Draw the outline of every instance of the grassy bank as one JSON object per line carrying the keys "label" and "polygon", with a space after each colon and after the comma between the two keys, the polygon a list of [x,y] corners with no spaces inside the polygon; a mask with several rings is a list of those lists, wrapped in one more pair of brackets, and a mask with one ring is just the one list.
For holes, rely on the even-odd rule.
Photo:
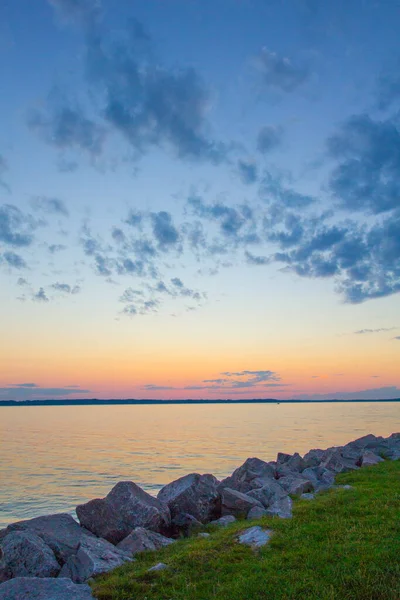
{"label": "grassy bank", "polygon": [[[181,541],[156,553],[144,553],[138,556],[138,560],[98,579],[93,585],[94,593],[99,600],[258,600],[400,600],[400,461],[388,462],[339,476],[336,483],[355,486],[350,490],[334,489],[319,495],[314,501],[296,500],[293,519],[264,518],[258,521],[242,521],[222,530],[203,528],[211,533],[211,537],[206,539],[193,538]],[[260,525],[273,529],[275,533],[267,546],[256,552],[235,542],[238,532],[252,525]],[[154,573],[147,573],[147,569],[158,562],[165,562],[171,569]]]}

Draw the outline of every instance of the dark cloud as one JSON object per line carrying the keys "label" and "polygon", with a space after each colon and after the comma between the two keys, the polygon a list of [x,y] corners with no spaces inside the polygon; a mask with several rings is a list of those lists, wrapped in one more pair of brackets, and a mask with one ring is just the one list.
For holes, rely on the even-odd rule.
{"label": "dark cloud", "polygon": [[23,384],[14,384],[7,387],[0,388],[0,400],[14,400],[18,401],[29,400],[35,400],[59,398],[64,396],[68,396],[72,394],[85,394],[90,392],[90,390],[80,388],[80,386],[71,386],[51,388],[42,387],[33,383],[27,383]]}
{"label": "dark cloud", "polygon": [[13,252],[6,252],[1,256],[0,254],[0,259],[4,260],[8,266],[17,269],[23,269],[28,267],[28,266],[24,259],[19,255]]}
{"label": "dark cloud", "polygon": [[20,209],[13,205],[6,204],[0,206],[0,241],[6,244],[18,247],[22,247],[31,245],[33,241],[33,232],[35,225],[31,218],[23,213]]}
{"label": "dark cloud", "polygon": [[400,336],[396,336],[392,339],[399,340],[400,340]]}
{"label": "dark cloud", "polygon": [[40,112],[36,110],[31,111],[28,117],[28,124],[31,129],[36,132],[42,137],[44,141],[60,150],[72,149],[77,150],[83,150],[93,157],[101,154],[105,138],[105,129],[86,116],[82,108],[77,105],[70,106],[66,104],[66,100],[64,97],[58,98],[59,94],[50,94],[48,100],[48,105],[44,112]]}
{"label": "dark cloud", "polygon": [[385,332],[391,331],[398,328],[396,327],[392,327],[388,328],[384,328],[368,329],[364,329],[355,331],[354,334],[367,334]]}
{"label": "dark cloud", "polygon": [[142,212],[140,211],[133,210],[131,209],[125,222],[126,223],[131,226],[134,227],[140,228],[142,224],[144,216]]}
{"label": "dark cloud", "polygon": [[145,388],[143,389],[156,391],[163,390],[169,390],[178,389],[171,386],[167,386],[151,384],[147,384],[141,387]]}
{"label": "dark cloud", "polygon": [[143,296],[143,291],[139,290],[136,290],[132,288],[127,288],[119,298],[120,302],[129,303],[136,301],[138,296]]}
{"label": "dark cloud", "polygon": [[165,251],[171,248],[176,248],[177,244],[179,241],[179,232],[173,223],[171,214],[165,211],[161,211],[157,213],[151,213],[151,218],[153,234],[160,248]]}
{"label": "dark cloud", "polygon": [[266,154],[274,150],[281,145],[283,136],[283,128],[269,125],[268,125],[261,128],[258,134],[257,139],[257,148],[260,153]]}
{"label": "dark cloud", "polygon": [[69,212],[64,201],[58,198],[54,198],[42,196],[43,197],[37,197],[32,199],[32,205],[35,210],[39,210],[49,214],[55,214],[60,216],[69,217]]}
{"label": "dark cloud", "polygon": [[261,385],[264,387],[278,387],[286,384],[276,383],[274,382],[280,382],[280,377],[276,372],[268,370],[253,371],[247,370],[237,372],[224,372],[220,373],[225,377],[213,379],[203,380],[203,384],[213,384],[202,386],[206,389],[224,389],[249,388]]}
{"label": "dark cloud", "polygon": [[259,193],[261,198],[265,201],[268,202],[274,201],[288,208],[304,208],[309,206],[316,202],[316,198],[310,195],[301,193],[290,187],[286,186],[281,176],[277,176],[268,171],[265,171],[261,180]]}
{"label": "dark cloud", "polygon": [[257,165],[251,162],[240,160],[238,162],[238,169],[239,175],[243,183],[249,185],[255,183],[257,180]]}
{"label": "dark cloud", "polygon": [[287,93],[291,93],[307,80],[310,74],[309,69],[305,67],[294,65],[289,58],[278,56],[275,52],[271,52],[264,48],[258,58],[257,64],[262,74],[264,83],[267,88],[273,90],[278,90]]}
{"label": "dark cloud", "polygon": [[49,245],[48,249],[51,254],[55,254],[56,253],[65,250],[67,247],[65,245],[59,244],[53,244]]}
{"label": "dark cloud", "polygon": [[21,277],[19,277],[17,281],[17,285],[22,286],[28,285],[28,281],[25,279]]}
{"label": "dark cloud", "polygon": [[49,299],[46,294],[44,288],[41,287],[38,292],[33,295],[33,300],[39,302],[45,303],[49,302]]}
{"label": "dark cloud", "polygon": [[68,294],[73,294],[73,295],[78,293],[82,290],[81,289],[79,285],[70,286],[69,284],[56,282],[51,287],[56,291]]}
{"label": "dark cloud", "polygon": [[388,119],[381,121],[373,120],[370,115],[352,115],[342,126],[341,129],[328,140],[328,151],[331,158],[337,161],[337,166],[333,169],[329,183],[330,189],[338,201],[341,208],[351,211],[360,211],[377,214],[399,208],[400,188],[400,131],[397,119]]}
{"label": "dark cloud", "polygon": [[261,256],[257,256],[253,254],[246,250],[245,254],[246,262],[251,265],[262,266],[264,266],[270,264],[271,260],[269,257]]}

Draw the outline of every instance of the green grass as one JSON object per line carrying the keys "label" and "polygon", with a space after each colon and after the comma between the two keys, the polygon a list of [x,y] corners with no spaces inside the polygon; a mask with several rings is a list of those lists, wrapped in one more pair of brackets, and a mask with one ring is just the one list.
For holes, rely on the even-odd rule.
{"label": "green grass", "polygon": [[[319,494],[314,501],[299,500],[295,502],[293,519],[285,520],[267,517],[257,521],[244,521],[236,523],[225,529],[203,528],[212,534],[209,539],[186,539],[155,553],[142,553],[137,560],[97,579],[93,584],[94,595],[100,600],[327,600],[400,600],[400,461],[388,462],[339,476],[336,483],[354,485],[352,490],[335,489]],[[260,525],[270,528],[275,532],[270,543],[258,552],[235,542],[238,533],[251,525]],[[170,570],[156,573],[147,573],[147,569],[158,562],[169,564]]]}

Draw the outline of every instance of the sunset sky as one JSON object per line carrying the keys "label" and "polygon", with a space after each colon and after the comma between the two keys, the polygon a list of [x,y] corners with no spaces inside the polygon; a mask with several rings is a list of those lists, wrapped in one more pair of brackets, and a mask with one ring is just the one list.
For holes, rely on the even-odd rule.
{"label": "sunset sky", "polygon": [[0,101],[0,400],[67,398],[400,398],[400,3],[396,0],[123,0],[7,0],[0,4],[0,70],[2,78]]}

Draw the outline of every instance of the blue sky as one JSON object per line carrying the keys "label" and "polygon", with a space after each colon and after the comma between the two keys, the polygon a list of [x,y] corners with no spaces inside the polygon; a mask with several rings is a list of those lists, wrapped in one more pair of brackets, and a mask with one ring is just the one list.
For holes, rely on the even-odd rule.
{"label": "blue sky", "polygon": [[0,61],[4,92],[0,98],[0,265],[3,339],[7,340],[0,372],[0,398],[65,396],[172,397],[237,397],[345,395],[398,396],[400,256],[400,45],[398,39],[400,8],[398,2],[288,0],[267,2],[259,0],[109,2],[97,0],[20,0],[0,6]]}

